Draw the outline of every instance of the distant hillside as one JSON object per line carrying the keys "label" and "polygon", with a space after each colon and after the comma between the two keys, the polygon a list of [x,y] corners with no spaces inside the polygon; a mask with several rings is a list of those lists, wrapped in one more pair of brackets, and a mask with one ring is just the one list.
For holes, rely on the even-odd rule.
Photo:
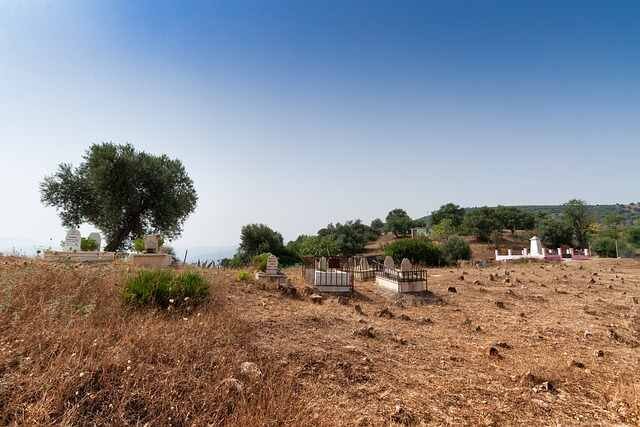
{"label": "distant hillside", "polygon": [[[600,205],[589,205],[588,208],[596,221],[601,222],[608,215],[612,213],[617,213],[623,216],[626,223],[631,223],[640,219],[640,201],[639,203]],[[563,210],[563,205],[516,205],[514,207],[528,211],[535,214],[540,213],[545,213],[551,215],[560,215]],[[431,215],[429,215],[420,219],[430,223]],[[477,209],[477,207],[468,207],[464,210],[472,210]]]}

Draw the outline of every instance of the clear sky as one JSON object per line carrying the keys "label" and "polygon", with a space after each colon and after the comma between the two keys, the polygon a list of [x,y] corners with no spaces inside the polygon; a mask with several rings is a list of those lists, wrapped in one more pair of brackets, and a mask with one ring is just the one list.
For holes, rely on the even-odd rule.
{"label": "clear sky", "polygon": [[241,225],[261,221],[282,232],[286,240],[315,231],[328,223],[359,218],[367,222],[399,206],[418,218],[450,200],[464,206],[506,204],[551,204],[577,197],[595,203],[638,201],[640,139],[640,2],[636,1],[344,1],[88,1],[0,0],[0,237],[43,242],[62,239],[65,234],[53,209],[41,207],[37,184],[61,162],[76,163],[91,142],[130,142],[140,149],[181,158],[194,181],[200,198],[196,212],[188,220],[178,247],[236,244]]}

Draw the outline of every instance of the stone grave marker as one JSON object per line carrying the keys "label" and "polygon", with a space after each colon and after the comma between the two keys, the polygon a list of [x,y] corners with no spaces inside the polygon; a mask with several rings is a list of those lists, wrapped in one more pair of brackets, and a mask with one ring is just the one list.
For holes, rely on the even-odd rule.
{"label": "stone grave marker", "polygon": [[400,270],[403,272],[410,271],[414,268],[413,267],[409,259],[405,258],[401,261]]}
{"label": "stone grave marker", "polygon": [[98,253],[101,249],[101,237],[99,233],[95,232],[89,234],[88,239],[91,240],[95,241],[96,245],[96,251],[98,251]]}
{"label": "stone grave marker", "polygon": [[328,263],[326,258],[322,256],[318,262],[318,270],[321,271],[327,271],[328,269]]}
{"label": "stone grave marker", "polygon": [[391,270],[395,269],[395,264],[393,258],[390,256],[386,256],[384,262],[384,266],[385,270]]}
{"label": "stone grave marker", "polygon": [[268,275],[277,275],[278,273],[278,261],[277,257],[273,255],[269,255],[267,259],[267,261],[265,273]]}
{"label": "stone grave marker", "polygon": [[370,268],[369,264],[366,257],[362,257],[360,260],[360,269],[364,271],[365,270],[369,270]]}
{"label": "stone grave marker", "polygon": [[66,251],[81,251],[81,236],[80,231],[76,228],[70,228],[67,233],[65,238],[63,250]]}
{"label": "stone grave marker", "polygon": [[145,253],[158,253],[159,247],[159,236],[157,235],[147,235],[143,237],[144,243],[144,249]]}

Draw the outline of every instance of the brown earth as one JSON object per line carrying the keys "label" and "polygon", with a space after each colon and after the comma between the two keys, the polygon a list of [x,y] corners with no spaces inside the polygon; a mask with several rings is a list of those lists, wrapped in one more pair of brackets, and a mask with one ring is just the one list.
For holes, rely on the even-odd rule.
{"label": "brown earth", "polygon": [[[433,269],[429,271],[429,296],[397,298],[369,283],[356,283],[356,294],[346,300],[326,295],[321,304],[314,304],[309,297],[291,298],[262,283],[237,281],[237,271],[204,270],[213,291],[210,302],[189,311],[172,312],[124,307],[118,297],[127,266],[55,266],[15,260],[0,264],[0,424],[237,425],[638,425],[640,421],[640,308],[640,261],[596,260],[570,264],[523,263],[477,269]],[[246,361],[255,362],[263,374],[256,380],[241,372],[240,365]],[[287,271],[302,295],[304,290],[299,269]],[[243,390],[229,393],[230,377],[238,378]]]}

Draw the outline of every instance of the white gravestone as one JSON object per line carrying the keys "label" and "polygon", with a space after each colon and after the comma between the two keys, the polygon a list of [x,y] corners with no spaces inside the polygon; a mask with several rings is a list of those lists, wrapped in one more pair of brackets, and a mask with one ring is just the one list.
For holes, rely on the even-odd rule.
{"label": "white gravestone", "polygon": [[267,259],[267,261],[265,273],[268,275],[277,275],[278,273],[278,260],[276,256],[272,255],[270,255]]}
{"label": "white gravestone", "polygon": [[96,244],[96,251],[100,251],[101,249],[101,237],[99,233],[95,232],[91,233],[90,233],[88,237],[89,240],[93,240]]}
{"label": "white gravestone", "polygon": [[404,272],[409,271],[410,271],[414,268],[413,267],[409,259],[405,258],[401,261],[400,270]]}
{"label": "white gravestone", "polygon": [[391,270],[395,269],[395,264],[393,258],[390,256],[386,256],[384,262],[384,269],[387,270]]}
{"label": "white gravestone", "polygon": [[318,262],[318,268],[316,268],[320,271],[327,271],[328,269],[328,263],[326,258],[325,257],[321,257]]}
{"label": "white gravestone", "polygon": [[68,251],[81,251],[81,235],[79,230],[75,228],[70,228],[68,231],[65,238],[63,250]]}
{"label": "white gravestone", "polygon": [[157,253],[159,249],[159,236],[157,235],[147,235],[143,237],[144,243],[144,251],[147,253]]}
{"label": "white gravestone", "polygon": [[366,257],[362,257],[360,261],[360,269],[364,271],[365,270],[369,270],[370,268],[368,261]]}

